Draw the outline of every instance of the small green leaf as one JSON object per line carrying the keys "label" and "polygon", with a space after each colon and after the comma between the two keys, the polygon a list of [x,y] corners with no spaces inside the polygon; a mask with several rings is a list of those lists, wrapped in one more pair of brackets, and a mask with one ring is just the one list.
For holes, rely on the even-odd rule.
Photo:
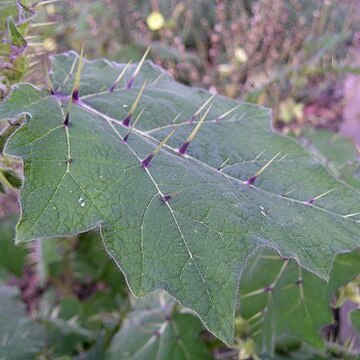
{"label": "small green leaf", "polygon": [[47,334],[47,349],[51,349],[51,353],[58,356],[63,355],[67,355],[73,353],[82,346],[83,343],[87,342],[89,343],[93,341],[95,337],[95,334],[88,330],[80,326],[73,321],[66,321],[62,319],[58,318],[49,318],[44,320],[43,319],[43,324],[46,328]]}
{"label": "small green leaf", "polygon": [[19,299],[19,295],[17,289],[6,285],[0,282],[0,340],[0,359],[35,359],[36,354],[45,348],[45,331],[38,323],[26,317],[25,308],[24,304]]}
{"label": "small green leaf", "polygon": [[249,265],[245,272],[240,288],[240,312],[245,319],[251,319],[248,324],[250,331],[249,335],[253,335],[260,346],[260,350],[272,354],[275,341],[280,335],[287,334],[291,335],[315,348],[323,349],[325,344],[320,332],[324,326],[333,322],[333,318],[330,308],[331,297],[339,287],[357,276],[360,272],[360,255],[358,251],[348,254],[338,255],[335,259],[329,283],[302,269],[293,261],[284,261],[272,252],[264,250],[249,260]]}
{"label": "small green leaf", "polygon": [[22,48],[26,47],[27,44],[25,39],[24,38],[21,34],[16,25],[12,17],[10,15],[7,20],[7,25],[8,31],[12,45],[18,47],[18,48]]}
{"label": "small green leaf", "polygon": [[211,358],[205,346],[200,340],[200,333],[202,329],[201,323],[192,315],[188,313],[182,313],[173,309],[175,303],[163,293],[158,292],[140,300],[135,306],[135,308],[129,315],[122,328],[115,336],[112,341],[108,354],[107,359],[112,360],[122,359],[143,360],[153,359],[164,360],[172,359],[173,360],[206,360]]}
{"label": "small green leaf", "polygon": [[19,277],[22,275],[23,267],[25,263],[25,259],[28,252],[23,245],[21,246],[15,247],[13,241],[15,234],[14,230],[16,222],[16,216],[10,216],[0,220],[0,278],[5,281],[11,276]]}

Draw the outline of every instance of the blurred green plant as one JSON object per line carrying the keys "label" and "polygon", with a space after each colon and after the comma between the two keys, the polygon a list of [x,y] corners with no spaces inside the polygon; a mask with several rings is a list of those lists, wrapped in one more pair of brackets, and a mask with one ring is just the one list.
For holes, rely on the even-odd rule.
{"label": "blurred green plant", "polygon": [[2,40],[0,43],[0,77],[1,85],[0,90],[1,98],[3,98],[9,85],[17,82],[21,80],[27,72],[29,68],[28,59],[26,55],[24,54],[27,49],[27,42],[25,38],[28,32],[30,23],[34,15],[34,11],[29,8],[30,4],[30,1],[25,1],[22,3],[14,1],[0,1],[0,36]]}

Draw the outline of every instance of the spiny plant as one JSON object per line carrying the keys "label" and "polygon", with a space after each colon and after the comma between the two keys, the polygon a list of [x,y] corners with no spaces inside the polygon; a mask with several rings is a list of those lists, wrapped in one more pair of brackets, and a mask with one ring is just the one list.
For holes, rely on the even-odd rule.
{"label": "spiny plant", "polygon": [[[328,299],[334,287],[326,284],[336,255],[349,252],[357,247],[360,215],[358,190],[336,179],[316,157],[293,140],[275,133],[270,127],[270,113],[268,109],[236,101],[177,83],[162,69],[143,59],[137,65],[119,64],[102,59],[89,61],[73,52],[53,57],[48,86],[40,89],[29,84],[14,85],[12,92],[0,106],[0,119],[4,121],[25,118],[22,126],[7,140],[4,151],[6,155],[22,158],[24,166],[24,183],[20,195],[21,217],[17,226],[15,242],[19,244],[37,239],[71,236],[93,229],[99,230],[107,251],[122,271],[133,294],[140,297],[156,289],[164,289],[182,305],[197,314],[207,329],[226,344],[234,344],[234,322],[240,281],[239,306],[250,320],[264,315],[270,338],[266,351],[273,352],[274,337],[289,330],[308,339],[304,330],[285,326],[294,313],[299,320],[306,314],[308,328],[318,335],[318,329],[332,319],[330,315],[323,316],[314,310],[307,312],[316,300],[307,297],[307,289],[323,289],[323,299]],[[252,254],[265,247],[275,250],[277,261],[256,267],[265,277],[258,275],[253,281],[251,270],[243,271]],[[246,298],[253,298],[249,294],[261,296],[261,306],[251,300],[251,309],[247,311]],[[282,313],[278,305],[285,301],[289,312]],[[355,268],[343,281],[349,281],[358,272]],[[317,338],[308,341],[311,345],[322,347]],[[310,322],[316,314],[320,317],[315,324]],[[295,293],[283,292],[288,287]],[[150,340],[157,341],[157,333]]]}
{"label": "spiny plant", "polygon": [[[34,77],[33,73],[40,62],[39,57],[44,54],[44,49],[43,45],[40,41],[41,37],[34,29],[39,29],[51,23],[38,23],[34,24],[34,18],[43,7],[57,1],[57,0],[36,1],[36,2],[30,0],[18,1],[0,1],[0,99],[2,100],[8,93],[12,84]],[[6,126],[8,124],[0,124],[0,194],[8,190],[13,190],[19,188],[20,184],[20,177],[17,171],[18,163],[3,156],[3,148],[6,140],[17,128],[19,124],[16,122]],[[0,215],[4,210],[2,204],[0,206]]]}
{"label": "spiny plant", "polygon": [[35,12],[31,5],[31,1],[2,1],[0,4],[0,9],[1,13],[0,18],[0,35],[2,40],[0,44],[0,67],[1,71],[0,80],[1,84],[0,89],[1,99],[5,93],[6,94],[7,87],[11,84],[20,81],[29,70],[31,68],[30,59],[25,53],[28,48],[28,42],[26,38],[28,34],[31,23],[35,14]]}

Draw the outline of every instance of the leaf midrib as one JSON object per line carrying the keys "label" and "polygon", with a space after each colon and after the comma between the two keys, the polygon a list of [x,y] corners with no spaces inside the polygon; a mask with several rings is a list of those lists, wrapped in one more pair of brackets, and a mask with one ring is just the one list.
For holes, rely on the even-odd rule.
{"label": "leaf midrib", "polygon": [[[310,206],[315,209],[329,214],[334,216],[339,217],[345,221],[350,221],[350,222],[358,224],[357,220],[354,220],[350,218],[345,218],[346,214],[342,215],[331,211],[318,206],[314,204],[309,205],[307,200],[302,201],[287,197],[284,197],[278,194],[270,192],[264,189],[260,188],[255,185],[248,186],[254,189],[265,194],[276,197],[284,201],[288,201],[303,205],[304,206]],[[218,170],[211,166],[187,154],[181,156],[193,161],[221,175],[230,180],[235,181],[242,186],[247,186],[244,181]],[[103,113],[92,106],[84,102],[80,102],[78,105],[84,109],[103,118],[107,121],[118,124],[119,125],[126,129],[129,129],[123,125],[121,121],[113,118]],[[152,145],[160,143],[157,139],[148,134],[148,133],[135,128],[133,128],[133,132],[139,136],[146,139],[150,140]],[[176,149],[164,143],[163,148],[169,149],[168,155],[177,157],[180,156]],[[350,187],[346,184],[340,183],[354,190],[358,193],[360,192]],[[202,125],[206,125],[209,121],[205,121]],[[135,152],[133,152],[136,157],[141,161]],[[162,148],[161,151],[165,151]],[[119,135],[121,139],[121,135],[119,134]]]}
{"label": "leaf midrib", "polygon": [[[202,273],[193,256],[189,246],[176,218],[174,210],[170,206],[169,202],[165,202],[165,204],[169,210],[178,231],[184,243],[188,253],[201,279],[209,299],[213,308],[216,309],[214,312],[218,322],[222,330],[223,324],[217,312],[217,309],[213,300],[208,287],[207,287],[205,279]],[[104,118],[108,124],[118,136],[120,141],[122,141],[122,136],[114,126],[111,120],[105,115],[95,109],[92,109],[92,107],[86,107],[85,109],[100,116]],[[158,192],[159,195],[163,198],[164,195],[147,167],[144,167],[144,169],[148,175],[148,176]],[[139,162],[139,166],[141,166],[141,160],[137,154],[127,142],[124,143]],[[84,104],[81,101],[78,105]],[[126,128],[122,123],[121,125]],[[205,325],[206,325],[205,321],[203,320]],[[96,110],[96,112],[93,111]]]}
{"label": "leaf midrib", "polygon": [[[113,118],[105,114],[83,101],[79,101],[78,105],[84,109],[87,109],[88,111],[98,115],[108,121],[113,122],[126,128],[121,121]],[[244,182],[230,175],[218,170],[211,166],[187,154],[182,156],[200,164],[203,166],[219,173],[228,178],[246,186]],[[306,201],[302,201],[279,195],[260,188],[255,185],[251,185],[252,188],[271,196],[274,196],[283,200],[286,200],[307,206],[310,206]],[[141,137],[152,141],[152,145],[159,143],[157,139],[148,134],[161,128],[152,129],[148,131],[142,131],[134,127],[132,131]],[[358,221],[345,216],[348,214],[342,215],[320,207],[314,204],[310,204],[312,208],[319,210],[340,218],[354,223],[358,223]],[[179,156],[178,152],[173,148],[166,144],[164,144],[164,148],[170,150],[169,155],[174,156],[174,155]],[[42,100],[53,97],[53,95],[47,95],[23,107],[27,108]],[[343,185],[355,191],[360,195],[360,191],[345,183],[337,180]],[[203,125],[216,122],[215,120],[204,121]],[[40,92],[42,90],[30,84],[24,83],[33,87]],[[58,101],[60,109],[61,108],[59,99],[55,97]],[[183,123],[179,125],[188,124],[188,121]],[[231,122],[236,122],[240,120],[237,119]],[[48,134],[43,134],[42,137],[46,136]],[[115,89],[119,91],[124,89]]]}

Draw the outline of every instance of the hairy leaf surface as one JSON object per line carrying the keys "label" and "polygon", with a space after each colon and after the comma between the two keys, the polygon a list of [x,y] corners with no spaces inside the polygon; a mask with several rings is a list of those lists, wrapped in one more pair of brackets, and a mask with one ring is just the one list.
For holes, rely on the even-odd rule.
{"label": "hairy leaf surface", "polygon": [[[39,238],[70,235],[100,226],[107,250],[122,269],[134,294],[139,296],[157,288],[165,289],[182,304],[196,312],[210,331],[227,343],[233,342],[234,316],[240,275],[248,257],[259,245],[275,248],[282,256],[295,258],[301,265],[327,280],[334,256],[339,252],[349,251],[357,246],[360,225],[355,218],[345,216],[360,211],[359,193],[336,180],[309,152],[295,142],[274,133],[270,127],[270,113],[266,109],[217,96],[210,101],[210,110],[203,106],[211,95],[205,91],[187,87],[177,83],[164,71],[147,61],[134,79],[135,66],[130,66],[117,87],[112,86],[125,66],[103,60],[85,61],[80,84],[80,98],[75,97],[66,121],[78,57],[74,52],[54,57],[52,70],[53,94],[26,84],[18,85],[0,108],[0,119],[16,118],[23,113],[29,114],[29,121],[15,133],[6,145],[5,152],[24,159],[25,182],[21,194],[22,216],[17,228],[16,242],[24,242]],[[131,118],[130,126],[142,111],[141,117],[130,133],[123,120],[129,120],[129,111],[146,79],[146,87]],[[205,120],[183,156],[177,151],[206,114]],[[157,153],[159,143],[176,128],[168,142]],[[157,152],[148,166],[142,166],[142,160]]]}

